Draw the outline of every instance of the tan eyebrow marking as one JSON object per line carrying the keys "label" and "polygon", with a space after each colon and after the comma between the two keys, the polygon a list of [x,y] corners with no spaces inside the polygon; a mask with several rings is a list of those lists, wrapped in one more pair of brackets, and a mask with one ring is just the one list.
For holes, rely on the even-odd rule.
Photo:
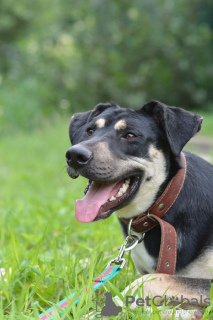
{"label": "tan eyebrow marking", "polygon": [[95,123],[98,128],[103,128],[105,125],[106,120],[102,118],[98,119]]}
{"label": "tan eyebrow marking", "polygon": [[120,120],[114,125],[114,129],[117,130],[121,130],[126,128],[127,126],[127,124],[125,120]]}

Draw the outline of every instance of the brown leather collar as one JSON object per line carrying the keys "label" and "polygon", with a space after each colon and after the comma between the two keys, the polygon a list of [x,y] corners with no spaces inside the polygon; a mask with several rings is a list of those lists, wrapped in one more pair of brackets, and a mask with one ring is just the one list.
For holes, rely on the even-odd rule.
{"label": "brown leather collar", "polygon": [[[163,220],[161,220],[164,216],[169,210],[172,206],[176,200],[183,186],[185,180],[186,174],[186,160],[184,155],[181,151],[180,157],[181,157],[181,168],[177,173],[171,180],[162,194],[148,211],[133,219],[131,228],[136,232],[145,233],[153,228],[159,224],[161,228],[161,244],[159,256],[157,269],[156,271],[160,273],[174,274],[175,270],[176,263],[177,249],[177,239],[176,232],[173,226]],[[120,218],[125,224],[129,223],[130,219]]]}

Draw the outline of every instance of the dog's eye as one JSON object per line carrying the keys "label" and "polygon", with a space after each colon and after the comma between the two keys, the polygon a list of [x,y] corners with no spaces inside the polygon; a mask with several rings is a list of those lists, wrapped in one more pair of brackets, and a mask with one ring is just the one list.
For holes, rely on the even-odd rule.
{"label": "dog's eye", "polygon": [[87,133],[90,137],[94,132],[94,130],[90,128],[88,130],[87,128]]}
{"label": "dog's eye", "polygon": [[131,132],[127,133],[124,137],[125,139],[130,140],[134,139],[136,136],[132,133]]}

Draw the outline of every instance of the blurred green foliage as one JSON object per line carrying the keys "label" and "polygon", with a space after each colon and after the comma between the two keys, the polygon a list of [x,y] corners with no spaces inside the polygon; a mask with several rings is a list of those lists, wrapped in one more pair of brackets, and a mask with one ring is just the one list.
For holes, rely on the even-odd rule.
{"label": "blurred green foliage", "polygon": [[122,1],[92,0],[88,1],[38,0],[26,1],[0,0],[0,133],[34,128],[41,125],[44,117],[60,112],[74,112],[89,109],[99,102],[113,100],[125,107],[139,107],[149,99],[157,99],[169,104],[191,109],[202,108],[207,110],[212,108],[213,94],[213,4],[211,0],[177,0],[142,0]]}

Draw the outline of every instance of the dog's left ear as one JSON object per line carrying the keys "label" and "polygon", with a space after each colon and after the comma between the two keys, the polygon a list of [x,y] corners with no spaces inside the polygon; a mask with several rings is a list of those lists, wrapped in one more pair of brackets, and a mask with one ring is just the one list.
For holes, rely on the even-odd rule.
{"label": "dog's left ear", "polygon": [[174,155],[178,156],[185,145],[194,135],[200,131],[203,119],[200,115],[175,107],[171,107],[164,104],[158,101],[153,100],[149,102],[142,107],[142,111],[144,111],[148,114],[153,117],[153,118],[165,133],[171,149]]}

